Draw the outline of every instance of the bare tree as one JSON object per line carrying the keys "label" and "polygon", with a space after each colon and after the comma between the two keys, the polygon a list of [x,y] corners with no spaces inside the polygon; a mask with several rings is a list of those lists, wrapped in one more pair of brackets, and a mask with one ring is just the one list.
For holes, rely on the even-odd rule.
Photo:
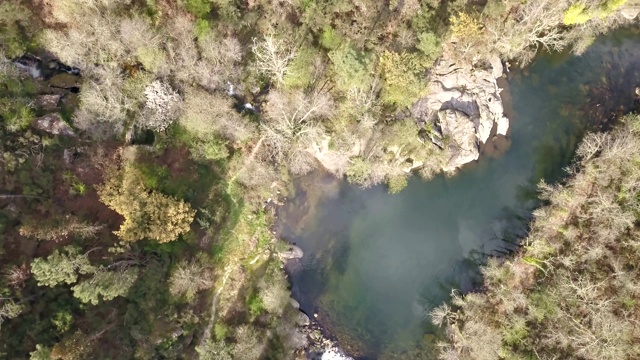
{"label": "bare tree", "polygon": [[269,95],[265,115],[265,121],[261,125],[265,133],[265,141],[272,157],[277,161],[284,161],[289,164],[293,173],[304,173],[310,171],[312,167],[312,159],[309,151],[314,143],[322,140],[325,130],[319,120],[328,117],[333,113],[334,107],[333,100],[329,94],[315,92],[308,95],[298,90],[287,93],[273,90]]}
{"label": "bare tree", "polygon": [[492,36],[488,43],[490,48],[507,58],[516,58],[525,63],[529,62],[535,54],[537,49],[541,46],[550,51],[563,49],[567,42],[564,31],[561,26],[562,22],[562,15],[566,7],[563,1],[545,0],[531,1],[519,7],[515,17],[509,17],[508,21],[490,21],[486,23],[486,29]]}
{"label": "bare tree", "polygon": [[171,294],[177,297],[183,297],[189,301],[193,300],[197,292],[203,290],[210,288],[213,284],[213,275],[211,270],[201,258],[196,260],[188,261],[184,260],[180,262],[172,273],[169,280],[169,287]]}
{"label": "bare tree", "polygon": [[26,263],[21,265],[15,265],[10,268],[6,273],[6,279],[8,284],[14,288],[22,288],[31,275],[30,268]]}
{"label": "bare tree", "polygon": [[296,51],[293,45],[284,40],[277,39],[272,35],[266,35],[260,42],[254,37],[252,49],[255,59],[255,67],[259,72],[269,76],[279,84],[284,83],[284,78],[288,71],[289,64],[295,57]]}
{"label": "bare tree", "polygon": [[182,99],[178,94],[169,84],[156,80],[147,87],[144,92],[146,100],[145,106],[141,115],[140,121],[144,127],[158,131],[163,131],[176,119],[180,111]]}
{"label": "bare tree", "polygon": [[188,88],[185,94],[185,101],[183,107],[183,111],[179,121],[184,126],[190,131],[201,137],[205,137],[217,134],[221,135],[233,141],[242,140],[250,136],[253,130],[253,126],[232,108],[233,101],[230,97],[219,94],[213,94],[201,89],[193,88]]}

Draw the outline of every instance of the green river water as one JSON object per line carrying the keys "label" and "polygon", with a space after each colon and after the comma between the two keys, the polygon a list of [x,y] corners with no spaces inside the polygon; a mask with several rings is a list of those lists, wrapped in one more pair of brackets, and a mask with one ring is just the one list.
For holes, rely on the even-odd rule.
{"label": "green river water", "polygon": [[586,130],[609,126],[596,121],[614,118],[632,107],[635,99],[634,88],[640,85],[640,36],[637,31],[617,31],[599,40],[581,57],[565,54],[541,55],[524,70],[511,70],[503,97],[511,122],[510,135],[511,146],[500,156],[481,156],[480,160],[466,166],[451,178],[440,176],[426,182],[414,176],[401,194],[389,195],[383,186],[363,190],[323,173],[315,173],[296,180],[296,194],[279,212],[278,235],[302,248],[306,256],[287,264],[294,297],[299,300],[302,310],[310,315],[317,314],[317,320],[348,354],[358,358],[412,358],[429,353],[440,332],[430,324],[427,314],[432,307],[448,300],[453,288],[464,292],[476,289],[479,282],[477,267],[488,254],[499,255],[513,246],[501,239],[517,239],[523,236],[532,210],[536,205],[536,184],[541,180],[552,182],[563,178],[563,169],[570,163],[576,147]]}

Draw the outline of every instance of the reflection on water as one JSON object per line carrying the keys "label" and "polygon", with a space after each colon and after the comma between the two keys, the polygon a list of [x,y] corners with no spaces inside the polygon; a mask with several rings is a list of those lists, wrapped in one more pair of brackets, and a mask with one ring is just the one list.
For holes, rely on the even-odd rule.
{"label": "reflection on water", "polygon": [[299,194],[280,211],[279,233],[282,237],[301,246],[306,256],[298,262],[289,264],[294,295],[307,313],[317,313],[320,321],[347,351],[355,355],[377,358],[412,358],[422,351],[428,352],[439,332],[428,321],[427,314],[432,307],[448,299],[452,289],[471,291],[479,282],[477,267],[487,254],[500,254],[513,246],[503,240],[523,236],[531,209],[536,205],[535,186],[542,178],[550,182],[560,178],[587,126],[593,126],[592,119],[609,118],[633,106],[635,86],[639,84],[640,36],[627,30],[598,41],[583,57],[542,56],[526,70],[513,73],[509,81],[512,111],[511,148],[501,157],[482,157],[477,163],[463,169],[453,178],[438,177],[428,182],[413,178],[406,189],[398,195],[389,195],[383,187],[362,190],[324,174],[316,173],[296,181]]}

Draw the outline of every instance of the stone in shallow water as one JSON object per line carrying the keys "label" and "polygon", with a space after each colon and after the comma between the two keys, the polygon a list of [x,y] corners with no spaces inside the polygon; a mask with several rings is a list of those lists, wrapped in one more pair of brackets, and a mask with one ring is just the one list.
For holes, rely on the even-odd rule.
{"label": "stone in shallow water", "polygon": [[72,128],[61,118],[59,114],[48,114],[39,118],[34,121],[33,125],[36,129],[44,131],[54,135],[63,135],[75,137],[76,135]]}
{"label": "stone in shallow water", "polygon": [[301,311],[299,311],[296,319],[296,323],[300,326],[308,326],[310,323],[310,319],[306,314]]}
{"label": "stone in shallow water", "polygon": [[300,306],[299,302],[292,298],[290,298],[290,303],[293,308],[298,309],[300,308]]}
{"label": "stone in shallow water", "polygon": [[294,259],[302,258],[304,254],[302,248],[301,250],[298,246],[292,245],[290,245],[288,249],[288,250],[281,252],[280,255],[282,258],[287,260]]}
{"label": "stone in shallow water", "polygon": [[333,350],[329,350],[322,355],[321,360],[353,360],[353,358],[343,355]]}

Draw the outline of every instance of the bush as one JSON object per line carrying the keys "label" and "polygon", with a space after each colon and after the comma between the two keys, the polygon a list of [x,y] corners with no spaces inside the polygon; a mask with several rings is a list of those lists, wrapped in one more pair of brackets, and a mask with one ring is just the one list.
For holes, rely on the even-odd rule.
{"label": "bush", "polygon": [[425,96],[427,92],[426,74],[425,69],[432,64],[432,60],[419,54],[403,52],[397,53],[386,51],[380,56],[380,71],[384,80],[384,84],[382,96],[382,100],[387,103],[396,105],[399,107],[405,107],[411,105],[421,97]]}
{"label": "bush", "polygon": [[256,360],[260,358],[264,350],[264,342],[260,337],[260,331],[251,325],[244,325],[238,326],[235,333],[236,343],[233,351],[234,359],[241,360]]}
{"label": "bush", "polygon": [[285,306],[289,303],[290,295],[285,275],[279,268],[272,268],[270,272],[263,278],[259,284],[259,296],[266,311],[276,316],[280,316],[284,310]]}
{"label": "bush", "polygon": [[407,176],[406,174],[399,174],[401,175],[396,175],[388,177],[387,184],[389,193],[394,194],[398,193],[402,190],[408,185]]}
{"label": "bush", "polygon": [[346,41],[342,37],[334,28],[330,27],[325,27],[322,32],[320,38],[320,44],[328,50],[336,50]]}
{"label": "bush", "polygon": [[329,52],[328,55],[331,61],[334,75],[334,80],[338,88],[344,91],[347,91],[352,88],[367,89],[371,84],[373,80],[371,75],[373,63],[371,55],[356,50],[348,44],[344,44],[338,48]]}
{"label": "bush", "polygon": [[298,51],[295,58],[290,63],[288,71],[284,78],[284,85],[288,88],[304,88],[312,84],[315,79],[314,76],[318,71],[319,64],[318,53],[311,48],[304,47]]}
{"label": "bush", "polygon": [[583,24],[587,22],[587,21],[591,19],[590,15],[586,13],[586,5],[579,3],[571,5],[564,15],[563,22],[566,25],[570,25]]}
{"label": "bush", "polygon": [[350,183],[357,184],[364,184],[367,182],[370,173],[372,169],[372,164],[366,160],[360,157],[358,157],[351,160],[351,163],[349,167],[346,172],[347,179]]}
{"label": "bush", "polygon": [[188,12],[192,14],[198,18],[202,18],[212,11],[212,0],[181,0],[180,3]]}
{"label": "bush", "polygon": [[251,133],[252,129],[250,124],[245,120],[232,108],[233,102],[232,98],[227,96],[216,94],[212,94],[200,89],[190,88],[185,95],[185,101],[182,114],[178,121],[189,131],[197,136],[205,139],[219,135],[234,141],[243,140],[247,138]]}
{"label": "bush", "polygon": [[248,297],[246,301],[246,306],[252,319],[262,314],[266,310],[262,299],[257,292],[252,292]]}
{"label": "bush", "polygon": [[189,143],[191,157],[197,161],[216,161],[225,159],[229,156],[228,141],[218,138],[220,137],[212,136],[207,138],[193,138]]}
{"label": "bush", "polygon": [[201,256],[196,259],[190,260],[181,260],[172,272],[169,281],[169,289],[172,295],[179,299],[183,299],[189,302],[193,301],[197,292],[211,288],[213,285],[213,274],[209,264],[211,260],[205,257]]}

